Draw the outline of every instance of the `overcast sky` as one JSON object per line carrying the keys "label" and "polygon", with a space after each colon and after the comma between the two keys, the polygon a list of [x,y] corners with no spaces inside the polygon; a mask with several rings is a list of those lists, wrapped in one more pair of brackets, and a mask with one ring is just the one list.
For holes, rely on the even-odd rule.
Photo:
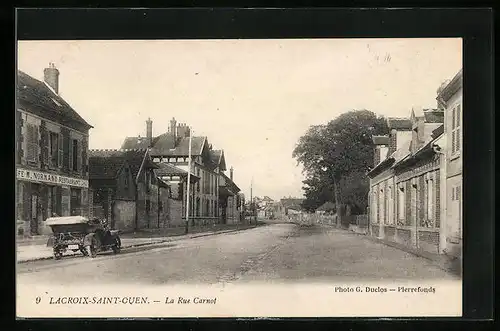
{"label": "overcast sky", "polygon": [[267,195],[276,199],[286,196],[302,196],[302,172],[291,155],[297,141],[310,125],[326,123],[343,112],[353,109],[368,109],[385,116],[408,116],[412,106],[435,107],[436,90],[444,79],[451,79],[462,66],[462,39],[289,39],[283,40],[96,41],[24,41],[18,43],[18,68],[38,79],[43,80],[43,69],[52,61],[60,71],[59,93],[85,120],[95,127],[90,131],[90,148],[119,148],[125,136],[145,135],[147,118],[152,117],[154,136],[166,132],[172,117],[192,126],[196,135],[205,135],[215,148],[224,150],[228,168],[234,166],[234,180],[248,198],[253,177],[253,196]]}

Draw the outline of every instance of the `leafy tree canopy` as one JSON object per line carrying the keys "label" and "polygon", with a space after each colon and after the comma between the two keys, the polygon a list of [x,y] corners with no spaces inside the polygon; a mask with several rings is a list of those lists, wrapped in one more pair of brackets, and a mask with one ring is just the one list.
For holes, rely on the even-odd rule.
{"label": "leafy tree canopy", "polygon": [[342,114],[325,125],[315,125],[310,127],[306,133],[299,140],[292,154],[303,167],[306,177],[304,189],[306,198],[304,205],[310,210],[317,208],[326,201],[335,197],[333,183],[337,183],[341,201],[335,201],[339,203],[348,203],[361,209],[366,208],[367,203],[368,181],[365,174],[373,165],[373,156],[372,135],[382,135],[387,133],[388,129],[385,119],[368,110],[354,110]]}

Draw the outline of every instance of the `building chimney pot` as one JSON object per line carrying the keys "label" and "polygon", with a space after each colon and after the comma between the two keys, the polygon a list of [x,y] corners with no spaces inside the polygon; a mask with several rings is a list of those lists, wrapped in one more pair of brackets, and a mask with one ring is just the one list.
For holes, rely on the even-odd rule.
{"label": "building chimney pot", "polygon": [[231,182],[233,179],[233,172],[234,170],[232,166],[230,169],[230,176]]}
{"label": "building chimney pot", "polygon": [[55,67],[54,63],[50,62],[48,67],[44,69],[44,79],[45,83],[51,87],[57,95],[58,93],[59,95],[59,88],[58,90],[59,84],[59,70]]}

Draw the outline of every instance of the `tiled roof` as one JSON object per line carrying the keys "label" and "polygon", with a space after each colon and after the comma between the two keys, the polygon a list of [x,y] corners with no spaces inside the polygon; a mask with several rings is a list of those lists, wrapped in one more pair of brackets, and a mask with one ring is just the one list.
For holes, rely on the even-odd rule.
{"label": "tiled roof", "polygon": [[221,159],[223,152],[222,150],[212,150],[210,151],[210,155],[211,161],[215,164],[220,164],[218,163],[222,160]]}
{"label": "tiled roof", "polygon": [[114,179],[118,174],[119,170],[123,167],[124,163],[123,158],[119,157],[89,157],[89,180],[98,179]]}
{"label": "tiled roof", "polygon": [[[130,167],[133,177],[136,177],[143,161],[146,150],[89,150],[89,178],[106,178],[110,176],[118,170],[116,168],[119,163],[123,164],[126,161]],[[147,156],[144,166],[150,168],[157,168],[158,166],[151,161]],[[107,169],[106,163],[110,163],[110,170]],[[92,169],[94,163],[97,168]]]}
{"label": "tiled roof", "polygon": [[372,136],[372,140],[375,145],[388,145],[389,143],[389,137],[387,136]]}
{"label": "tiled roof", "polygon": [[438,138],[438,137],[444,133],[444,125],[441,125],[432,132],[431,137],[434,139]]}
{"label": "tiled roof", "polygon": [[158,169],[155,170],[155,173],[160,176],[171,175],[178,175],[182,176],[183,175],[187,175],[187,171],[186,171],[175,166],[167,163],[158,163]]}
{"label": "tiled roof", "polygon": [[237,192],[241,191],[240,190],[240,189],[228,176],[221,172],[220,174],[224,179],[221,183],[226,185],[220,185],[222,186],[226,186],[233,189]]}
{"label": "tiled roof", "polygon": [[18,69],[17,82],[17,99],[40,107],[46,111],[46,116],[50,117],[56,121],[60,120],[64,121],[75,122],[84,126],[88,129],[93,127],[85,121],[64,99],[54,92],[45,83],[34,78],[19,70]]}
{"label": "tiled roof", "polygon": [[[172,134],[167,132],[152,139],[151,152],[150,152],[152,156],[187,156],[189,153],[189,137],[183,137],[177,138],[177,143],[174,142],[174,138]],[[144,137],[126,137],[122,145],[121,149],[131,149],[144,148],[148,147],[148,140]],[[206,137],[192,137],[191,152],[193,156],[201,155],[203,145],[206,141]]]}
{"label": "tiled roof", "polygon": [[389,118],[388,117],[387,122],[389,129],[404,130],[411,130],[412,128],[412,124],[410,119],[408,118]]}

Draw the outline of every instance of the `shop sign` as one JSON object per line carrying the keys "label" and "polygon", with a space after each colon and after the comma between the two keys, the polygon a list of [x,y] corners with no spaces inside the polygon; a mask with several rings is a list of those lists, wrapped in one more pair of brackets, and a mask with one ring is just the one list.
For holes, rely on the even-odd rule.
{"label": "shop sign", "polygon": [[16,179],[21,180],[39,182],[58,185],[66,185],[76,187],[88,188],[88,180],[77,178],[63,176],[55,174],[38,171],[29,170],[20,168],[17,168],[17,172]]}

